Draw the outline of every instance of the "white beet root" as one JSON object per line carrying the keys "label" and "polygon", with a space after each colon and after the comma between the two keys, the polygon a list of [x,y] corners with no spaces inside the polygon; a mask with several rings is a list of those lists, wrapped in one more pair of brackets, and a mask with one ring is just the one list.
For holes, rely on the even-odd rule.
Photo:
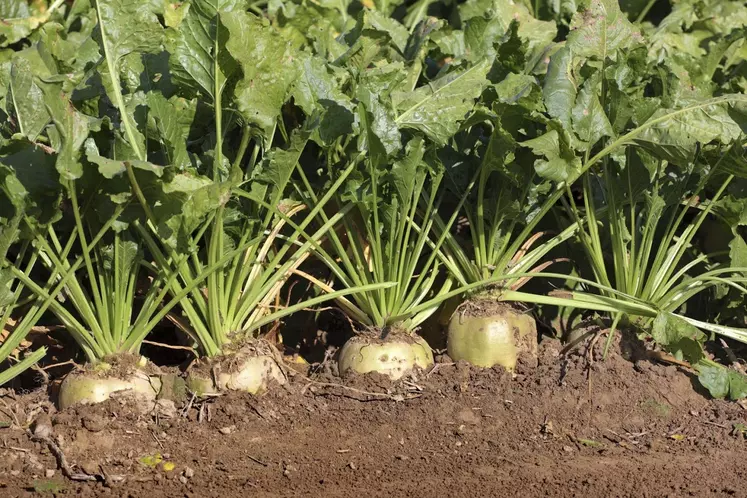
{"label": "white beet root", "polygon": [[135,398],[144,402],[155,402],[156,398],[161,386],[161,382],[159,376],[150,376],[141,371],[135,371],[125,377],[107,376],[100,373],[89,371],[78,371],[69,373],[60,386],[58,401],[60,409],[64,409],[78,405],[101,403],[109,399],[113,393],[128,392],[133,394]]}
{"label": "white beet root", "polygon": [[392,335],[383,340],[373,338],[365,336],[356,336],[347,341],[340,351],[338,359],[339,374],[343,375],[351,371],[361,374],[376,372],[387,376],[393,380],[397,380],[410,372],[416,367],[424,369],[434,364],[432,350],[423,338],[398,335]]}
{"label": "white beet root", "polygon": [[260,394],[266,391],[273,382],[282,385],[287,381],[285,374],[279,365],[275,355],[266,349],[271,346],[258,341],[253,344],[246,346],[238,351],[219,358],[204,360],[196,369],[192,369],[188,374],[186,384],[189,390],[198,395],[215,395],[230,390],[247,392],[251,394]]}
{"label": "white beet root", "polygon": [[454,313],[448,325],[447,351],[450,358],[455,361],[464,360],[475,366],[488,368],[499,364],[511,372],[515,369],[519,355],[523,353],[536,357],[537,353],[537,334],[536,323],[532,317],[506,306],[493,307],[488,314],[473,315]]}

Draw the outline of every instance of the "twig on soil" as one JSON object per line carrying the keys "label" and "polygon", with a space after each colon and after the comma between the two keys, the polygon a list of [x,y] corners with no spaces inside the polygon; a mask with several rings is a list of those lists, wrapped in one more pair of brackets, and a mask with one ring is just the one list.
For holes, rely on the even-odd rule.
{"label": "twig on soil", "polygon": [[270,465],[250,455],[246,455],[247,457],[248,458],[254,462],[259,464],[265,467],[267,467]]}
{"label": "twig on soil", "polygon": [[5,446],[2,448],[7,449],[8,449],[19,452],[28,453],[30,452],[30,450],[25,448],[15,447],[9,446]]}
{"label": "twig on soil", "polygon": [[321,382],[309,380],[309,383],[300,391],[303,396],[309,388],[313,385],[330,388],[338,388],[349,391],[354,394],[346,394],[343,392],[334,392],[330,391],[317,393],[312,391],[313,394],[322,396],[329,395],[344,397],[364,402],[373,401],[386,400],[403,401],[420,397],[420,394],[412,394],[408,396],[398,394],[380,393],[364,391],[351,387],[340,384]]}
{"label": "twig on soil", "polygon": [[698,421],[703,424],[711,425],[717,427],[724,429],[729,429],[729,427],[722,424],[720,424],[713,422],[702,420]]}
{"label": "twig on soil", "polygon": [[189,411],[192,407],[197,396],[194,392],[192,395],[189,401],[183,410],[181,415],[182,417],[186,417]]}
{"label": "twig on soil", "polygon": [[425,377],[427,378],[433,373],[442,367],[447,366],[453,366],[457,363],[451,362],[449,363],[438,363],[436,364],[427,372]]}
{"label": "twig on soil", "polygon": [[266,416],[253,404],[250,403],[248,406],[262,419],[265,420],[267,420]]}
{"label": "twig on soil", "polygon": [[156,442],[158,444],[162,451],[164,450],[164,446],[163,444],[153,431],[150,431],[152,437]]}

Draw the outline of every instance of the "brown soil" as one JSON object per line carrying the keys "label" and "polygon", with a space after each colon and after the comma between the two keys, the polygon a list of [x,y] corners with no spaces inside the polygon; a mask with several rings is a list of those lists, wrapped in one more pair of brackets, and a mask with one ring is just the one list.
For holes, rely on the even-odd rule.
{"label": "brown soil", "polygon": [[475,298],[461,303],[457,308],[454,313],[455,314],[467,317],[483,317],[497,315],[501,315],[508,312],[519,313],[523,311],[514,303],[503,302],[493,299],[487,299]]}
{"label": "brown soil", "polygon": [[76,482],[63,478],[49,444],[33,441],[28,431],[15,427],[0,430],[0,496],[36,496],[34,488],[48,496],[194,497],[285,496],[369,497],[498,496],[674,496],[747,496],[747,429],[747,405],[706,399],[682,369],[644,361],[640,346],[629,341],[617,346],[607,362],[600,361],[601,339],[590,356],[587,345],[564,357],[559,342],[547,339],[540,344],[538,369],[520,367],[515,379],[500,369],[478,370],[442,357],[433,369],[394,385],[380,376],[354,377],[343,388],[334,377],[320,376],[312,380],[298,374],[286,388],[277,387],[261,398],[232,394],[182,407],[162,407],[157,416],[141,416],[129,408],[126,399],[115,399],[101,405],[56,412],[43,391],[0,398],[0,408],[9,422],[23,426],[36,419],[33,432],[50,420],[54,440],[75,472],[98,475],[103,482]]}

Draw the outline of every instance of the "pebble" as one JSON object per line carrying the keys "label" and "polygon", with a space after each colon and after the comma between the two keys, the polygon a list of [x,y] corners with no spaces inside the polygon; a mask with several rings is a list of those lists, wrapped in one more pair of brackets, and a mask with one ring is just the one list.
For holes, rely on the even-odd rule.
{"label": "pebble", "polygon": [[236,427],[233,425],[225,427],[219,429],[219,432],[222,434],[227,435],[231,434],[234,431]]}
{"label": "pebble", "polygon": [[54,469],[47,469],[45,473],[46,478],[53,478],[56,472]]}
{"label": "pebble", "polygon": [[34,422],[33,427],[33,435],[38,438],[50,438],[53,434],[52,422],[50,416],[43,412]]}
{"label": "pebble", "polygon": [[183,474],[185,478],[190,479],[193,477],[194,477],[195,471],[190,467],[185,467]]}

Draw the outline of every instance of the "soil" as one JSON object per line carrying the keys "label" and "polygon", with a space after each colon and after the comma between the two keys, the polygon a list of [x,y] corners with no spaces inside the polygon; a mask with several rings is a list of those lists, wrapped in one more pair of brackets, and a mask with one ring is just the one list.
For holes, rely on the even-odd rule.
{"label": "soil", "polygon": [[[358,376],[344,382],[322,373],[310,378],[300,374],[258,398],[239,393],[190,402],[183,406],[162,404],[155,415],[139,415],[123,396],[96,406],[57,412],[43,389],[19,396],[9,392],[0,398],[0,410],[11,427],[0,430],[0,496],[160,497],[323,496],[329,497],[538,496],[674,496],[747,496],[747,404],[707,399],[688,373],[679,367],[649,362],[641,346],[628,338],[617,343],[607,361],[601,361],[602,338],[563,356],[561,343],[547,338],[540,343],[538,367],[534,369],[520,364],[514,378],[501,369],[478,370],[441,356],[434,367],[395,384],[378,375]],[[61,477],[58,447],[77,478],[95,475],[100,481],[80,482]]]}
{"label": "soil", "polygon": [[521,310],[517,304],[499,301],[495,299],[484,299],[476,298],[462,303],[457,308],[454,313],[460,316],[471,317],[484,317],[488,316],[501,315],[505,313],[521,313]]}

